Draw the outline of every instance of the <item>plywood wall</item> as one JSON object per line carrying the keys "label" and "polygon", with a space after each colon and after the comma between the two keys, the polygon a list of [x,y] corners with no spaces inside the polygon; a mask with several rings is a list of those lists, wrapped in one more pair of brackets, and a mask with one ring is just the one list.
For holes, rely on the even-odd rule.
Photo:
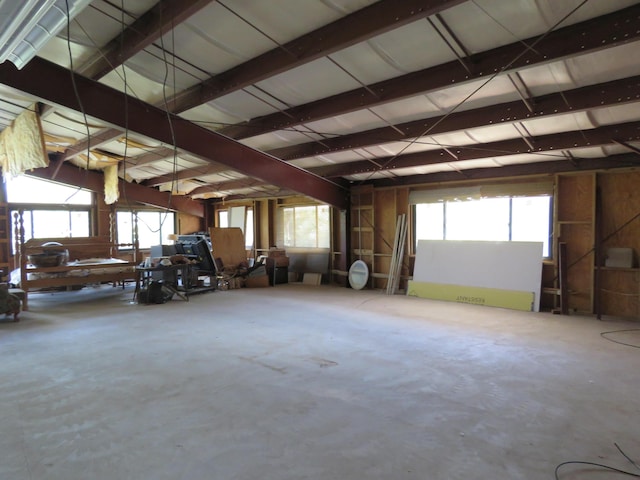
{"label": "plywood wall", "polygon": [[611,172],[598,174],[598,185],[602,200],[602,212],[600,220],[600,226],[603,240],[602,245],[603,260],[606,255],[607,248],[614,247],[632,248],[636,257],[633,267],[629,269],[619,268],[599,268],[597,273],[599,277],[599,289],[596,293],[599,297],[602,314],[638,318],[640,314],[640,272],[637,258],[640,251],[640,172],[631,172],[617,173]]}
{"label": "plywood wall", "polygon": [[[640,314],[640,271],[637,264],[632,270],[599,269],[595,262],[596,221],[595,214],[596,189],[601,192],[603,214],[600,220],[603,236],[609,236],[603,247],[632,247],[638,256],[640,249],[640,171],[628,170],[612,172],[587,172],[576,174],[557,175],[554,179],[556,186],[554,224],[554,238],[568,243],[570,307],[572,313],[595,313],[594,306],[599,298],[602,314],[637,318]],[[411,187],[375,189],[368,185],[352,189],[352,205],[349,212],[334,212],[332,239],[332,268],[340,271],[361,255],[375,275],[369,286],[375,288],[385,288],[394,238],[397,216],[402,213],[408,214],[409,230],[403,262],[401,288],[407,287],[405,279],[413,274],[414,254],[411,247],[411,210],[408,200]],[[277,236],[269,204],[260,202],[256,207],[260,212],[257,230],[261,239]],[[557,282],[557,266],[548,260],[543,267],[543,287],[554,287]],[[556,303],[556,297],[542,296],[543,307],[552,308]],[[531,177],[531,182],[548,181],[549,177]],[[600,290],[595,288],[595,272],[599,272]],[[287,202],[300,203],[300,199],[292,199]]]}

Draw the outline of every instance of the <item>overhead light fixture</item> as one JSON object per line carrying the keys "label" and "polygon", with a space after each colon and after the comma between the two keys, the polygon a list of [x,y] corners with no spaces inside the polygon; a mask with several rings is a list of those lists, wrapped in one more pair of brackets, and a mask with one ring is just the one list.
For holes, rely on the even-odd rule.
{"label": "overhead light fixture", "polygon": [[[70,19],[76,15],[92,1],[90,0],[0,0],[0,63],[10,61],[19,69],[23,68],[37,53],[49,39],[55,36],[66,24],[68,15]],[[67,13],[67,3],[69,11]]]}

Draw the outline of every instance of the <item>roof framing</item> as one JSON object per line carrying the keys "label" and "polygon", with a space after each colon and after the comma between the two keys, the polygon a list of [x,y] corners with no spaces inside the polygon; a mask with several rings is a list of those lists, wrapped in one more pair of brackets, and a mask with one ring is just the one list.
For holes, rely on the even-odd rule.
{"label": "roof framing", "polygon": [[174,113],[179,113],[240,89],[277,74],[348,47],[372,37],[442,11],[464,2],[465,0],[382,0],[284,44],[233,68],[210,78],[170,98],[167,102]]}
{"label": "roof framing", "polygon": [[[202,203],[187,197],[179,196],[149,188],[133,183],[128,183],[120,179],[119,189],[128,202],[135,202],[178,211],[199,217],[205,217],[205,209]],[[101,194],[104,189],[104,178],[102,174],[95,171],[90,171],[78,168],[68,163],[54,158],[46,168],[38,168],[27,173],[31,176],[50,180],[54,180],[87,189]]]}
{"label": "roof framing", "polygon": [[[324,177],[343,176],[392,170],[402,168],[416,167],[444,163],[454,164],[461,161],[521,154],[550,154],[569,149],[601,146],[619,142],[635,142],[640,140],[640,122],[630,122],[586,130],[565,132],[529,138],[527,142],[521,138],[478,144],[451,147],[390,157],[373,159],[377,165],[367,160],[312,168],[308,170]],[[457,175],[465,175],[467,170],[463,170]]]}
{"label": "roof framing", "polygon": [[495,180],[514,177],[550,175],[562,173],[592,171],[631,168],[638,168],[638,156],[631,153],[593,159],[578,159],[574,162],[563,160],[550,162],[503,166],[498,168],[482,168],[465,170],[462,177],[459,172],[440,172],[428,175],[417,175],[398,177],[391,179],[377,179],[370,182],[376,187],[390,187],[441,184],[452,182],[486,180]]}
{"label": "roof framing", "polygon": [[182,0],[178,2],[174,0],[161,0],[152,8],[136,20],[119,35],[111,40],[102,50],[100,55],[96,55],[93,59],[82,66],[77,72],[82,75],[96,80],[101,78],[152,43],[164,33],[193,15],[214,0]]}
{"label": "roof framing", "polygon": [[333,138],[326,138],[319,142],[310,142],[269,150],[268,153],[284,160],[289,160],[331,153],[390,142],[395,142],[423,136],[427,131],[429,135],[439,134],[485,126],[506,124],[569,113],[575,113],[593,109],[615,106],[640,100],[640,76],[632,77],[532,98],[528,101],[534,110],[532,112],[523,101],[508,102],[470,110],[398,124],[391,128],[387,126]]}
{"label": "roof framing", "polygon": [[[275,113],[253,119],[247,122],[223,128],[219,132],[236,139],[246,138],[350,112],[417,95],[424,94],[448,87],[465,84],[500,73],[505,73],[548,63],[569,57],[573,57],[631,42],[640,38],[640,5],[635,5],[616,12],[559,29],[541,37],[534,37],[473,55],[469,60],[472,70],[472,75],[456,60],[356,89]],[[535,49],[530,48],[535,43]]]}
{"label": "roof framing", "polygon": [[274,185],[300,193],[341,209],[348,208],[348,192],[338,185],[262,152],[252,149],[224,136],[198,126],[176,115],[169,114],[147,103],[129,96],[125,97],[123,93],[87,78],[76,75],[75,81],[78,97],[74,92],[69,70],[37,57],[21,70],[17,70],[10,62],[0,63],[0,83],[56,105],[76,110],[81,110],[78,103],[80,97],[86,114],[109,124],[121,127],[175,146],[200,157],[226,165],[242,173],[260,178]]}

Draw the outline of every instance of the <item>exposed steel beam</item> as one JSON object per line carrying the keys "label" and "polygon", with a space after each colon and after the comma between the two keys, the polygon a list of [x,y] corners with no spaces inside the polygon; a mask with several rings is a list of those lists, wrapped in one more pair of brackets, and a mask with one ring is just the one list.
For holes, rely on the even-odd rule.
{"label": "exposed steel beam", "polygon": [[465,176],[462,180],[459,172],[441,172],[429,174],[396,177],[392,179],[378,179],[367,182],[377,187],[420,185],[438,184],[463,180],[491,180],[509,177],[552,175],[558,173],[579,172],[638,167],[637,155],[632,154],[621,154],[603,158],[589,159],[576,159],[576,164],[564,160],[504,166],[497,168],[485,168],[464,170]]}
{"label": "exposed steel beam", "polygon": [[575,113],[592,109],[640,101],[640,75],[627,78],[533,98],[531,102],[534,106],[534,111],[530,112],[526,105],[519,101],[510,102],[454,113],[450,115],[427,118],[396,125],[396,129],[383,127],[333,138],[324,138],[321,144],[317,142],[310,142],[269,150],[268,153],[284,160],[290,160],[374,145],[419,137],[426,131],[431,135],[439,134],[478,127],[518,122],[567,113]]}
{"label": "exposed steel beam", "polygon": [[180,181],[193,179],[199,177],[216,174],[229,169],[227,166],[212,164],[207,164],[209,165],[181,170],[174,173],[167,174],[156,177],[150,178],[140,182],[143,185],[151,187],[156,187],[167,183],[171,183],[175,181]]}
{"label": "exposed steel beam", "polygon": [[[177,211],[204,218],[204,206],[202,202],[183,196],[171,195],[167,192],[161,192],[155,189],[132,183],[128,183],[120,179],[119,188],[120,192],[126,191],[126,199],[130,202],[136,202]],[[46,179],[52,179],[53,173],[57,171],[56,181],[84,188],[104,195],[104,175],[100,172],[83,170],[68,163],[57,160],[51,160],[48,167],[35,169],[29,172],[28,175]]]}
{"label": "exposed steel beam", "polygon": [[101,131],[93,135],[91,135],[89,139],[86,138],[68,147],[60,158],[62,161],[66,161],[79,155],[87,154],[88,149],[95,149],[114,140],[122,135],[122,131],[118,129],[108,128]]}
{"label": "exposed steel beam", "polygon": [[[227,137],[201,127],[174,114],[169,114],[147,103],[132,97],[125,98],[123,93],[88,78],[76,76],[77,95],[69,78],[70,72],[66,69],[41,58],[36,57],[20,71],[9,62],[0,63],[0,83],[51,103],[78,111],[78,96],[82,101],[86,114],[109,124],[130,130],[168,144],[175,146],[190,153],[227,166],[242,173],[262,179],[271,184],[303,194],[330,205],[343,209],[348,208],[348,192],[338,185],[262,152],[255,150]],[[127,108],[123,108],[126,100]]]}
{"label": "exposed steel beam", "polygon": [[235,179],[224,182],[198,187],[190,192],[189,193],[190,195],[194,195],[219,192],[220,191],[227,191],[262,186],[266,184],[263,181],[249,177],[245,177],[243,178]]}
{"label": "exposed steel beam", "polygon": [[450,163],[454,165],[460,161],[531,153],[548,154],[556,152],[562,156],[562,150],[587,147],[592,147],[612,144],[616,141],[632,142],[640,140],[640,121],[600,127],[588,130],[564,132],[530,138],[535,148],[529,148],[521,138],[487,143],[452,147],[448,148],[457,157],[457,161],[452,160],[446,149],[438,149],[385,158],[375,159],[382,167],[376,167],[367,160],[311,168],[308,170],[327,178],[345,176],[443,163]]}
{"label": "exposed steel beam", "polygon": [[212,2],[212,0],[161,0],[148,11],[137,19],[119,35],[111,40],[102,50],[100,55],[96,56],[76,71],[82,75],[97,80],[101,78],[119,66],[159,38],[164,33],[169,31],[176,25],[187,19]]}
{"label": "exposed steel beam", "polygon": [[372,37],[442,11],[464,2],[465,0],[381,0],[273,49],[257,57],[213,77],[174,96],[167,101],[173,112],[179,113],[288,70],[343,49]]}
{"label": "exposed steel beam", "polygon": [[172,158],[176,153],[173,148],[164,147],[160,147],[155,149],[150,150],[140,155],[132,157],[128,157],[127,162],[127,169],[134,169],[163,159]]}
{"label": "exposed steel beam", "polygon": [[614,143],[618,144],[639,155],[640,155],[640,148],[631,145],[627,142],[620,141],[616,139],[614,139]]}
{"label": "exposed steel beam", "polygon": [[[551,32],[536,44],[535,51],[529,49],[525,50],[521,41],[476,54],[469,58],[474,74],[469,74],[456,60],[373,84],[365,88],[360,88],[261,117],[236,125],[224,128],[219,131],[232,138],[241,139],[291,127],[297,125],[335,116],[405,98],[431,92],[449,87],[462,85],[489,77],[496,73],[506,73],[523,69],[628,43],[640,39],[640,4]],[[538,36],[523,41],[528,44],[536,43]]]}

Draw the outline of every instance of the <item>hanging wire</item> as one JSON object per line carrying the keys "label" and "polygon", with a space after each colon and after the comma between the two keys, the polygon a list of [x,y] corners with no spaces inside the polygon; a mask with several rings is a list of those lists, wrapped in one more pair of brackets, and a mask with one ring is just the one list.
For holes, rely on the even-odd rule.
{"label": "hanging wire", "polygon": [[[163,80],[162,88],[164,108],[166,114],[171,136],[173,151],[172,180],[170,187],[168,204],[166,208],[158,229],[156,230],[149,229],[155,233],[161,231],[165,221],[168,216],[171,207],[174,191],[177,187],[177,173],[178,153],[174,128],[171,114],[169,108],[166,90],[170,73],[169,68],[169,63],[167,59],[166,50],[164,44],[164,34],[160,31],[160,40],[163,57],[165,72]],[[172,47],[174,53],[175,51],[175,30],[172,22],[171,32],[172,34]],[[175,77],[175,54],[172,61],[174,82],[173,89],[176,90]],[[162,24],[162,7],[160,10],[160,24]]]}
{"label": "hanging wire", "polygon": [[[453,107],[448,112],[422,132],[422,133],[412,140],[397,153],[386,161],[381,170],[387,166],[414,144],[421,137],[428,135],[434,128],[440,124],[460,108],[481,90],[498,76],[508,69],[530,50],[532,49],[545,38],[561,24],[587,3],[590,0],[584,0],[564,16],[539,37],[530,45],[517,55],[509,62],[496,72]],[[363,179],[360,183],[366,182],[369,178],[379,171],[373,171],[367,178]]]}
{"label": "hanging wire", "polygon": [[[73,61],[73,57],[70,38],[70,25],[71,21],[69,4],[68,0],[65,0],[66,12],[67,47],[69,57],[70,69],[69,69],[73,90],[83,118],[87,136],[87,162],[85,174],[85,177],[88,176],[91,154],[90,148],[91,144],[90,140],[91,136],[88,119],[78,89],[76,82]],[[78,189],[65,200],[65,204],[78,193],[83,189],[79,186]]]}
{"label": "hanging wire", "polygon": [[[125,204],[129,205],[126,192],[126,183],[127,185],[126,175],[128,147],[129,129],[129,114],[128,91],[128,83],[125,62],[121,63],[122,71],[123,86],[124,100],[124,112],[125,122],[124,143],[123,168],[123,174],[122,191]],[[121,19],[120,46],[122,51],[124,45],[125,23],[125,17],[124,0],[121,0]]]}

